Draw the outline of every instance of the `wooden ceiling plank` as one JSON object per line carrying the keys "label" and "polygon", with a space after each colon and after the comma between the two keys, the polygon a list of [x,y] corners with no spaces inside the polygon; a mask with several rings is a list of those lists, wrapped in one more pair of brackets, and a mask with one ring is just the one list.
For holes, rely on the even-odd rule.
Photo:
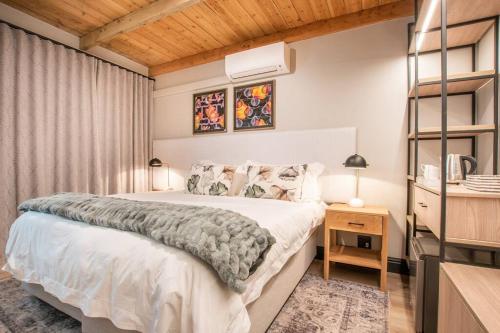
{"label": "wooden ceiling plank", "polygon": [[30,1],[16,0],[0,0],[4,3],[27,14],[50,24],[56,27],[64,30],[74,35],[81,36],[83,31],[88,28],[89,24],[83,21],[79,22],[72,20],[66,15],[60,16],[49,7],[48,3],[44,2],[40,3],[39,6],[33,6],[34,3]]}
{"label": "wooden ceiling plank", "polygon": [[233,16],[226,12],[224,8],[220,6],[216,0],[205,0],[204,3],[215,16],[218,17],[221,22],[225,22],[231,30],[235,32],[238,36],[242,36],[245,40],[246,39],[252,38],[252,33],[246,30],[244,26],[240,25],[233,17]]}
{"label": "wooden ceiling plank", "polygon": [[326,0],[309,0],[309,2],[312,8],[316,20],[323,20],[331,18],[330,12],[328,8],[328,4]]}
{"label": "wooden ceiling plank", "polygon": [[303,25],[305,23],[301,19],[291,0],[272,0],[272,1],[278,9],[281,12],[282,16],[289,27],[295,27]]}
{"label": "wooden ceiling plank", "polygon": [[119,36],[105,44],[103,46],[115,52],[122,54],[126,54],[126,57],[134,61],[142,64],[148,66],[155,64],[159,59],[163,58],[162,56],[154,53],[148,53],[147,50],[143,50],[139,48],[134,44],[130,43],[125,36]]}
{"label": "wooden ceiling plank", "polygon": [[183,11],[183,14],[199,25],[203,29],[213,37],[217,40],[224,45],[229,45],[236,42],[243,40],[238,36],[230,29],[213,15],[211,15],[205,10],[203,10],[201,6],[193,6]]}
{"label": "wooden ceiling plank", "polygon": [[[270,22],[274,28],[273,32],[282,31],[288,29],[289,27],[284,17],[280,12],[278,8],[272,1],[268,0],[258,0],[253,2],[257,5],[256,13],[267,18]],[[265,30],[267,34],[272,33]]]}
{"label": "wooden ceiling plank", "polygon": [[[141,54],[141,59],[140,63],[147,63],[145,64],[153,63],[152,59],[160,59],[164,58],[168,56],[168,54],[159,49],[156,48],[154,44],[152,45],[145,44],[144,42],[135,38],[131,38],[133,36],[121,35],[116,38],[117,39],[127,43],[130,47],[130,49],[137,53]],[[112,45],[113,40],[106,44],[108,45]]]}
{"label": "wooden ceiling plank", "polygon": [[145,39],[140,36],[137,36],[135,32],[131,32],[126,35],[122,35],[123,39],[127,40],[138,49],[143,51],[147,54],[157,54],[158,56],[167,58],[169,57],[173,58],[171,53],[161,48],[155,43],[153,43],[149,40]]}
{"label": "wooden ceiling plank", "polygon": [[380,0],[362,0],[362,9],[367,9],[375,7],[380,5]]}
{"label": "wooden ceiling plank", "polygon": [[402,0],[396,2],[362,11],[312,23],[273,34],[256,38],[243,42],[194,55],[155,66],[150,67],[150,75],[154,76],[173,71],[218,60],[223,59],[226,55],[280,41],[293,42],[340,31],[388,20],[409,16],[413,14],[413,0]]}
{"label": "wooden ceiling plank", "polygon": [[170,51],[171,53],[176,55],[175,59],[176,58],[180,58],[192,54],[196,53],[193,48],[186,48],[181,45],[177,43],[172,42],[171,38],[166,38],[165,34],[163,34],[161,30],[155,28],[150,25],[148,25],[133,32],[145,38],[150,40],[160,46]]}
{"label": "wooden ceiling plank", "polygon": [[[262,6],[259,0],[257,1],[245,1],[240,4],[247,12],[261,29],[267,33],[273,33],[279,31],[279,25],[285,26],[285,23],[279,15],[276,10],[273,6]],[[278,17],[278,20],[275,18]]]}
{"label": "wooden ceiling plank", "polygon": [[104,7],[100,1],[94,2],[95,1],[90,2],[86,2],[90,5],[97,5],[97,8],[107,8],[111,9],[119,14],[113,19],[121,17],[129,13],[137,10],[155,1],[156,0],[139,0],[135,1],[121,0],[106,0]]}
{"label": "wooden ceiling plank", "polygon": [[379,0],[381,6],[382,5],[383,5],[391,3],[396,1],[398,0]]}
{"label": "wooden ceiling plank", "polygon": [[178,13],[170,17],[171,20],[176,22],[184,28],[186,32],[186,35],[192,36],[189,40],[199,40],[202,46],[206,49],[212,49],[224,46],[224,44],[220,42],[198,24],[182,13]]}
{"label": "wooden ceiling plank", "polygon": [[299,16],[301,20],[305,24],[312,23],[315,19],[313,11],[308,1],[300,0],[291,0],[291,1]]}
{"label": "wooden ceiling plank", "polygon": [[233,0],[205,0],[205,3],[219,16],[221,20],[226,20],[227,24],[237,33],[245,37],[245,39],[254,38],[259,36],[265,34],[245,10]]}
{"label": "wooden ceiling plank", "polygon": [[186,40],[186,38],[178,33],[176,29],[170,24],[170,20],[163,19],[140,29],[149,29],[158,31],[161,35],[162,39],[170,41],[173,44],[175,44],[175,48],[181,51],[185,54],[189,55],[200,52],[203,52],[203,47],[196,42]]}
{"label": "wooden ceiling plank", "polygon": [[211,49],[221,44],[217,43],[213,43],[212,41],[207,39],[205,35],[199,36],[191,31],[189,28],[179,22],[178,15],[168,17],[162,20],[163,23],[169,27],[170,27],[171,31],[175,32],[176,43],[183,45],[186,44],[190,44],[194,48],[198,49],[201,52]]}
{"label": "wooden ceiling plank", "polygon": [[[353,13],[359,11],[363,9],[362,4],[362,0],[344,0],[344,11],[341,15]],[[334,1],[336,0],[332,0]]]}
{"label": "wooden ceiling plank", "polygon": [[149,45],[151,44],[167,53],[169,58],[173,59],[177,59],[181,57],[185,56],[189,54],[184,51],[179,49],[172,43],[162,37],[155,29],[151,29],[149,26],[145,26],[145,27],[122,35],[127,38],[131,38],[140,40],[144,42]]}
{"label": "wooden ceiling plank", "polygon": [[228,30],[232,31],[236,35],[244,40],[250,38],[251,34],[233,20],[233,18],[225,14],[225,11],[221,12],[217,10],[222,10],[217,3],[213,0],[204,0],[201,6],[206,8],[207,13],[217,18],[217,19],[221,24],[226,26]]}
{"label": "wooden ceiling plank", "polygon": [[[42,2],[50,3],[52,2],[51,10],[56,12],[57,17],[60,17],[62,15],[70,16],[75,22],[84,21],[90,23],[92,28],[94,27],[98,27],[108,22],[114,18],[110,17],[104,14],[103,11],[95,10],[84,2],[75,1],[67,0],[45,0]],[[60,9],[59,11],[55,11],[54,8]]]}
{"label": "wooden ceiling plank", "polygon": [[[223,0],[231,13],[239,20],[240,24],[245,25],[250,32],[252,33],[254,37],[260,36],[266,34],[266,31],[262,30],[260,26],[259,26],[242,6],[239,0]],[[266,8],[273,4],[268,1]]]}
{"label": "wooden ceiling plank", "polygon": [[159,0],[152,3],[111,22],[83,36],[80,40],[80,48],[87,49],[100,43],[107,41],[120,34],[134,30],[149,23],[154,22],[166,16],[171,15],[195,4],[199,3],[200,0]]}

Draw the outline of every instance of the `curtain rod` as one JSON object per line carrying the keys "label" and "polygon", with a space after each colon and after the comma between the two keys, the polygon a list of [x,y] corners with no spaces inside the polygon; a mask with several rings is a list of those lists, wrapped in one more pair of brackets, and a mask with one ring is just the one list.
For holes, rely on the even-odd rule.
{"label": "curtain rod", "polygon": [[138,75],[153,81],[155,81],[155,79],[151,77],[142,74],[129,69],[104,59],[81,50],[60,42],[50,38],[24,28],[18,26],[0,19],[0,23],[3,23],[14,29],[21,30],[28,34],[36,36],[44,40],[49,41],[53,43],[86,55],[93,58],[100,60],[104,62],[120,68],[127,71]]}

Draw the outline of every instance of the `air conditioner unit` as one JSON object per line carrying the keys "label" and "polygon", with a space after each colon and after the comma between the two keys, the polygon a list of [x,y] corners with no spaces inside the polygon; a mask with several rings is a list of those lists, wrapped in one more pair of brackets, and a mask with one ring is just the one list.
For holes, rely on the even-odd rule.
{"label": "air conditioner unit", "polygon": [[290,73],[290,50],[287,44],[283,42],[272,44],[229,55],[225,57],[225,71],[228,78],[232,81],[243,81],[256,79]]}

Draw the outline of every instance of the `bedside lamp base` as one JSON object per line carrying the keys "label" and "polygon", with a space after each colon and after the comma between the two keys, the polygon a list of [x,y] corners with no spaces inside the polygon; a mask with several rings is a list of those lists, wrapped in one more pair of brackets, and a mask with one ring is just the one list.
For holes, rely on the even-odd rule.
{"label": "bedside lamp base", "polygon": [[350,205],[348,206],[359,208],[364,207],[364,201],[362,199],[358,198],[354,198],[350,200],[348,204]]}

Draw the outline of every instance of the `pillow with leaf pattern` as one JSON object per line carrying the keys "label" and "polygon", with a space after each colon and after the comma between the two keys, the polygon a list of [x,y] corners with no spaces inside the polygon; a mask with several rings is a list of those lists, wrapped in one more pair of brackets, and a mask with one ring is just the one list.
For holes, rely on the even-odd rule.
{"label": "pillow with leaf pattern", "polygon": [[219,164],[213,164],[200,163],[192,165],[190,173],[186,176],[186,184],[185,189],[186,193],[202,195],[224,196],[227,195],[233,179],[234,173],[236,168],[232,166],[227,166]]}
{"label": "pillow with leaf pattern", "polygon": [[239,195],[244,197],[255,198],[273,199],[289,201],[300,201],[304,179],[306,173],[307,165],[276,166],[262,165],[250,165],[247,170],[248,180],[247,184],[243,187]]}

